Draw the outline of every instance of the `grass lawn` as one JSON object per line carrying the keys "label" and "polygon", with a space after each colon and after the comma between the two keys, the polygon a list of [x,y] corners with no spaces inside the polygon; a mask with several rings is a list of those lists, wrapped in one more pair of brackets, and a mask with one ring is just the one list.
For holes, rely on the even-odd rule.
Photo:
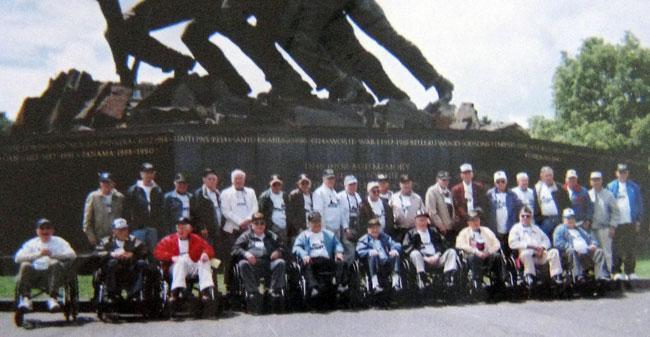
{"label": "grass lawn", "polygon": [[[15,284],[15,276],[0,276],[0,299],[5,300],[14,298]],[[93,297],[93,293],[92,280],[92,276],[88,275],[79,275],[80,297],[81,300],[87,300]],[[223,283],[223,275],[219,273],[218,277],[219,289],[224,295],[225,291],[225,287]],[[648,270],[650,273],[650,268]]]}

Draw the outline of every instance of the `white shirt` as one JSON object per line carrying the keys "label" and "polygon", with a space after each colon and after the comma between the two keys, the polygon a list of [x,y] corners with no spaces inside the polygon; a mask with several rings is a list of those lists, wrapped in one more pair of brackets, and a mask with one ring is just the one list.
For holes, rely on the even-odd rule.
{"label": "white shirt", "polygon": [[258,212],[258,202],[255,192],[252,188],[246,187],[239,191],[232,186],[221,192],[222,208],[223,214],[226,219],[225,225],[223,229],[228,233],[232,233],[240,228],[239,224],[246,219],[250,219],[254,213]]}
{"label": "white shirt", "polygon": [[568,231],[572,237],[572,241],[573,247],[578,253],[583,254],[587,253],[588,247],[587,243],[580,234],[578,230],[576,229],[570,229],[569,227]]}
{"label": "white shirt", "polygon": [[343,220],[343,213],[341,203],[335,190],[326,186],[323,184],[314,192],[313,196],[314,210],[320,213],[322,217],[322,221],[325,228],[338,234],[347,222]]}
{"label": "white shirt", "polygon": [[496,219],[497,229],[498,233],[503,234],[507,234],[507,229],[508,211],[506,207],[506,192],[495,192],[496,198]]}
{"label": "white shirt", "polygon": [[341,205],[342,216],[343,224],[343,228],[349,228],[350,218],[354,218],[358,219],[360,212],[360,207],[362,200],[359,194],[355,192],[353,196],[345,190],[338,193],[338,197],[340,201]]}
{"label": "white shirt", "polygon": [[276,194],[272,192],[270,194],[270,198],[273,204],[273,209],[271,217],[272,222],[277,226],[282,229],[286,228],[286,207],[283,196],[283,192]]}
{"label": "white shirt", "polygon": [[138,180],[137,182],[137,186],[143,189],[145,193],[146,199],[148,203],[148,210],[151,211],[151,198],[150,200],[151,190],[156,186],[155,182],[152,182],[150,186],[144,185],[144,184],[142,180]]}
{"label": "white shirt", "polygon": [[527,206],[532,210],[532,214],[535,214],[534,191],[534,190],[530,188],[526,188],[525,190],[521,190],[523,189],[519,187],[515,187],[510,190],[514,192],[522,203],[523,204]]}
{"label": "white shirt", "polygon": [[187,255],[189,252],[189,238],[185,240],[183,240],[179,239],[179,254],[180,256]]}
{"label": "white shirt", "polygon": [[625,183],[619,181],[619,188],[617,200],[617,204],[619,209],[619,222],[622,224],[628,224],[632,222],[631,215],[631,211],[629,199],[627,193],[627,188]]}
{"label": "white shirt", "polygon": [[471,181],[468,185],[463,181],[464,192],[464,196],[467,202],[467,210],[468,212],[475,209],[474,208],[473,191]]}
{"label": "white shirt", "polygon": [[543,182],[540,189],[540,198],[541,212],[543,216],[555,216],[559,215],[557,207],[553,199],[551,189]]}
{"label": "white shirt", "polygon": [[[51,260],[66,259],[71,259],[76,257],[76,254],[67,241],[57,236],[52,236],[48,242],[42,242],[40,238],[38,237],[33,238],[24,243],[15,255],[15,263],[30,262],[35,262],[41,269],[49,267]],[[41,257],[39,252],[43,249],[48,249],[51,253],[51,258],[46,256]],[[39,259],[39,263],[35,261]]]}
{"label": "white shirt", "polygon": [[522,224],[523,240],[526,246],[532,245],[536,245],[540,244],[534,237],[534,231],[532,226],[527,226]]}
{"label": "white shirt", "polygon": [[310,213],[313,212],[314,208],[312,197],[312,193],[303,193],[304,203],[305,216],[306,222],[304,223],[309,223],[309,222],[308,218]]}
{"label": "white shirt", "polygon": [[384,205],[381,198],[378,198],[377,201],[372,201],[370,197],[368,197],[368,201],[375,216],[378,217],[382,230],[382,232],[385,228],[386,224],[386,210],[384,209]]}
{"label": "white shirt", "polygon": [[428,256],[432,256],[436,254],[435,248],[433,244],[432,243],[430,235],[428,231],[429,230],[419,231],[420,230],[417,231],[420,236],[423,247],[421,250],[421,254]]}
{"label": "white shirt", "polygon": [[182,217],[189,218],[190,216],[190,199],[188,195],[186,194],[177,194],[177,196],[182,203]]}
{"label": "white shirt", "polygon": [[314,233],[310,231],[309,233],[310,239],[310,257],[314,258],[315,257],[321,257],[330,258],[329,254],[325,246],[324,240],[324,236],[323,232]]}
{"label": "white shirt", "polygon": [[379,194],[379,197],[388,201],[390,201],[393,196],[394,193],[390,190],[386,190],[388,191]]}

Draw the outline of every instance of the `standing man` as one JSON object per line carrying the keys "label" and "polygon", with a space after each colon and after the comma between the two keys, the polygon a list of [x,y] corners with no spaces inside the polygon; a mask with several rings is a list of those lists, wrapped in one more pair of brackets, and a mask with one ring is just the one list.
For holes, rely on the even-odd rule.
{"label": "standing man", "polygon": [[543,230],[547,237],[551,236],[555,227],[561,222],[560,215],[561,210],[570,206],[570,201],[567,194],[563,190],[561,185],[554,181],[554,173],[552,168],[545,166],[540,169],[540,180],[535,184],[535,189],[537,204],[535,208],[535,222],[539,224],[541,229]]}
{"label": "standing man", "polygon": [[[202,180],[203,184],[202,187],[196,190],[194,194],[190,212],[194,225],[194,230],[198,232],[202,238],[214,244],[218,238],[224,221],[222,209],[221,194],[218,189],[219,183],[219,176],[212,168],[205,168],[203,174]],[[223,247],[219,243],[216,248],[218,256],[222,257],[229,251],[230,247]]]}
{"label": "standing man", "polygon": [[125,214],[127,221],[133,228],[132,234],[146,244],[151,252],[158,241],[158,233],[163,223],[163,193],[161,189],[154,180],[156,175],[156,172],[153,165],[149,163],[143,163],[141,167],[140,174],[141,179],[128,189],[125,202]]}
{"label": "standing man", "polygon": [[259,198],[259,211],[263,214],[264,218],[270,220],[270,221],[265,220],[265,226],[268,222],[271,231],[278,235],[282,243],[287,243],[287,206],[289,203],[288,195],[283,190],[283,182],[279,175],[272,175],[269,184],[270,188],[262,193]]}
{"label": "standing man", "polygon": [[427,190],[425,198],[426,209],[433,224],[443,236],[445,236],[446,240],[451,243],[455,242],[455,239],[458,232],[454,229],[454,219],[456,215],[453,205],[453,201],[451,192],[449,188],[449,183],[450,177],[447,171],[439,171],[436,178],[437,182]]}
{"label": "standing man", "polygon": [[582,228],[578,227],[573,209],[568,208],[563,211],[563,216],[564,222],[555,229],[553,237],[553,244],[560,252],[564,256],[568,259],[570,268],[572,268],[573,280],[576,283],[584,283],[586,274],[585,271],[585,266],[594,265],[594,275],[596,280],[604,280],[609,281],[610,277],[609,272],[606,267],[605,256],[603,250],[599,248],[596,241]]}
{"label": "standing man", "polygon": [[391,199],[393,195],[393,193],[390,189],[390,182],[388,176],[384,174],[379,174],[377,175],[377,179],[379,186],[379,194],[381,198],[389,202]]}
{"label": "standing man", "polygon": [[85,203],[83,221],[83,230],[87,237],[90,244],[94,246],[98,243],[100,239],[111,234],[111,227],[114,219],[122,216],[125,196],[115,189],[113,178],[109,172],[103,172],[99,174],[99,189],[90,193],[87,197]]}
{"label": "standing man", "polygon": [[453,200],[456,216],[456,230],[460,230],[466,226],[469,211],[480,207],[482,209],[488,209],[489,205],[486,199],[486,192],[483,184],[474,180],[474,173],[472,165],[468,163],[465,163],[460,166],[460,176],[462,180],[459,184],[455,185],[452,189]]}
{"label": "standing man", "polygon": [[593,214],[593,205],[590,199],[589,194],[586,188],[578,184],[578,176],[576,170],[571,169],[566,172],[564,191],[565,190],[571,202],[571,207],[575,213],[575,219],[578,225],[586,229],[590,229],[591,221]]}
{"label": "standing man", "polygon": [[528,206],[533,212],[535,215],[535,208],[537,204],[536,196],[535,191],[531,188],[529,188],[529,178],[527,172],[520,172],[516,175],[517,183],[517,187],[512,188],[511,191],[515,193],[521,202],[522,206]]}
{"label": "standing man", "polygon": [[347,228],[343,227],[346,222],[343,221],[343,214],[341,202],[337,193],[334,188],[336,181],[336,177],[332,169],[326,169],[323,173],[323,183],[314,193],[313,197],[314,205],[314,211],[322,215],[322,225],[328,230],[334,233],[337,239],[341,240],[344,233]]}
{"label": "standing man", "polygon": [[344,178],[345,190],[338,193],[338,197],[341,203],[343,226],[348,232],[347,240],[355,241],[360,237],[365,234],[364,228],[360,228],[360,209],[362,202],[361,196],[357,193],[358,187],[358,182],[355,176],[349,175]]}
{"label": "standing man", "polygon": [[311,181],[306,174],[301,174],[297,182],[297,188],[292,191],[289,196],[289,201],[287,209],[287,220],[288,224],[287,231],[288,241],[285,243],[290,247],[292,247],[293,241],[298,234],[307,228],[308,223],[307,219],[310,213],[314,212],[313,196],[311,189]]}
{"label": "standing man", "polygon": [[[514,192],[507,189],[507,174],[503,171],[498,171],[494,173],[494,181],[495,187],[489,190],[487,194],[490,203],[489,214],[489,227],[495,232],[502,246],[507,248],[508,236],[509,232],[512,227],[517,221],[517,214],[521,207],[519,199]],[[508,253],[508,249],[503,250]]]}
{"label": "standing man", "polygon": [[[607,188],[616,198],[620,216],[618,220],[618,225],[615,231],[613,251],[613,265],[614,279],[619,280],[624,279],[627,274],[627,279],[634,280],[639,278],[635,273],[636,257],[638,246],[638,237],[641,230],[641,223],[644,213],[644,205],[641,191],[639,185],[628,179],[629,175],[629,170],[627,164],[618,164],[616,174],[617,179],[609,183]],[[625,275],[621,274],[621,268],[624,263],[625,267]]]}
{"label": "standing man", "polygon": [[190,218],[191,204],[193,198],[192,194],[188,192],[188,184],[186,176],[181,173],[175,175],[174,183],[175,189],[165,194],[164,199],[164,213],[165,223],[164,234],[167,235],[176,231],[176,221],[180,218]]}
{"label": "standing man", "polygon": [[226,220],[222,234],[223,237],[220,243],[226,253],[222,257],[224,264],[224,282],[228,287],[231,283],[231,255],[227,253],[233,246],[240,233],[248,229],[254,214],[258,212],[258,203],[255,191],[251,188],[245,186],[246,182],[246,173],[239,168],[231,172],[231,186],[222,191],[222,200],[223,214]]}
{"label": "standing man", "polygon": [[37,236],[24,243],[15,255],[15,261],[20,267],[16,283],[16,289],[20,296],[18,306],[19,310],[26,311],[32,310],[31,289],[36,286],[46,286],[47,305],[48,311],[55,311],[59,309],[58,292],[61,285],[65,282],[70,262],[76,258],[76,254],[67,241],[54,235],[54,224],[47,219],[41,218],[36,221],[36,232]]}
{"label": "standing man", "polygon": [[511,250],[518,251],[520,259],[524,266],[525,281],[529,287],[533,287],[536,283],[536,271],[538,265],[549,265],[550,276],[556,284],[562,284],[562,269],[560,256],[558,250],[551,247],[551,242],[548,236],[536,225],[532,221],[532,210],[524,206],[519,213],[519,217],[520,221],[514,225],[509,234],[508,243]]}
{"label": "standing man", "polygon": [[406,174],[400,176],[400,191],[392,196],[390,203],[395,221],[395,228],[394,239],[398,242],[402,242],[406,233],[410,230],[415,227],[416,221],[416,214],[419,212],[425,212],[424,202],[419,195],[412,190],[413,184],[411,178]]}
{"label": "standing man", "polygon": [[391,236],[394,229],[394,216],[387,200],[380,198],[379,193],[379,186],[378,182],[371,182],[367,184],[367,191],[368,195],[361,205],[360,212],[360,226],[366,229],[370,220],[376,218],[380,225],[382,231]]}
{"label": "standing man", "polygon": [[608,270],[612,271],[612,243],[619,217],[619,212],[616,199],[610,191],[604,188],[601,172],[596,171],[591,173],[590,177],[592,189],[588,193],[594,206],[594,210],[591,227],[591,231],[600,244],[604,252]]}

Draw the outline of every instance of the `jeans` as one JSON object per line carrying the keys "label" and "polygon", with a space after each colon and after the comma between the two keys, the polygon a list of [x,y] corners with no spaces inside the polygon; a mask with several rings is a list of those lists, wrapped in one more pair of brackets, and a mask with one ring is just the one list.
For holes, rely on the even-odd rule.
{"label": "jeans", "polygon": [[142,241],[146,244],[150,253],[153,252],[154,248],[158,241],[158,231],[154,228],[148,227],[145,228],[133,230],[132,235]]}

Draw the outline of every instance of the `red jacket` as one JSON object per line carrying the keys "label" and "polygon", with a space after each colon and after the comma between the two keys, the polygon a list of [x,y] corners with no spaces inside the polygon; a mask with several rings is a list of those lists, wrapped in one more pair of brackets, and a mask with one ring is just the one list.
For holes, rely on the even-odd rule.
{"label": "red jacket", "polygon": [[[455,211],[457,217],[455,227],[456,230],[460,230],[466,226],[467,217],[468,213],[463,182],[461,182],[451,188],[452,197]],[[489,202],[487,199],[486,192],[483,184],[477,181],[472,181],[472,188],[474,204],[474,207],[481,207],[483,211],[483,215],[480,217],[483,222],[485,213],[489,211]]]}
{"label": "red jacket", "polygon": [[[156,259],[163,262],[171,262],[173,256],[178,256],[179,254],[178,234],[174,233],[163,238],[155,247],[153,254]],[[198,235],[192,233],[189,237],[189,255],[192,261],[198,262],[202,254],[205,253],[211,258],[215,257],[214,251],[210,244]]]}

